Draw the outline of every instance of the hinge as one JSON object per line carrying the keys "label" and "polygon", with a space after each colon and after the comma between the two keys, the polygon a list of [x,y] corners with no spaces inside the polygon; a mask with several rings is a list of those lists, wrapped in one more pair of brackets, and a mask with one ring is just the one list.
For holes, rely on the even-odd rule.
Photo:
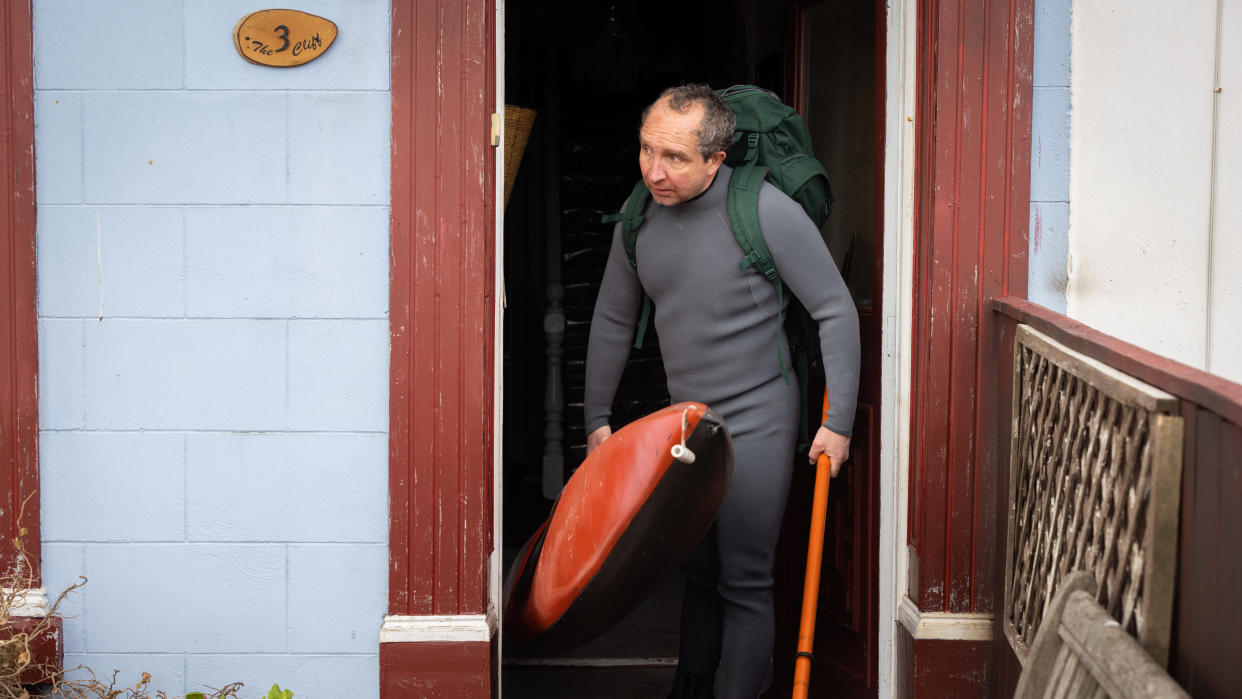
{"label": "hinge", "polygon": [[500,115],[497,113],[491,113],[491,146],[496,147],[500,146],[501,134],[501,128]]}

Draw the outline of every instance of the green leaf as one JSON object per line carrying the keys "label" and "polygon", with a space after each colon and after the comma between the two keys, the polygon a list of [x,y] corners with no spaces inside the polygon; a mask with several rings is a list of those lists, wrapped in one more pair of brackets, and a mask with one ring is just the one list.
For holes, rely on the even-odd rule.
{"label": "green leaf", "polygon": [[290,690],[283,690],[279,687],[278,683],[274,683],[266,698],[267,699],[292,699],[294,693]]}
{"label": "green leaf", "polygon": [[201,692],[191,692],[186,695],[184,699],[207,699],[205,694]]}

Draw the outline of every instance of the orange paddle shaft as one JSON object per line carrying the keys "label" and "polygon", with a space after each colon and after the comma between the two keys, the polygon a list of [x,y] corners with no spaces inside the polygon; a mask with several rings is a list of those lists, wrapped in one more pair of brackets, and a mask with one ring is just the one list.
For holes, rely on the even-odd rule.
{"label": "orange paddle shaft", "polygon": [[[817,460],[810,533],[809,537],[798,644],[795,665],[795,673],[792,699],[804,699],[808,696],[818,596],[829,488],[832,475],[830,458],[825,454],[820,454]],[[825,420],[829,404],[825,390],[823,414]]]}

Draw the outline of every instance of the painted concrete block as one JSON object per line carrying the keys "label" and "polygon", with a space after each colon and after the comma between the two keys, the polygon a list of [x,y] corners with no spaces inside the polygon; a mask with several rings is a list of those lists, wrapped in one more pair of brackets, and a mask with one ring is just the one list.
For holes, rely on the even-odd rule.
{"label": "painted concrete block", "polygon": [[190,89],[353,90],[389,90],[390,6],[388,0],[311,0],[288,6],[329,19],[338,26],[338,39],[318,58],[294,69],[280,69],[251,64],[240,56],[229,39],[236,24],[241,18],[261,7],[245,0],[186,0],[186,25],[195,29],[186,33],[186,84]]}
{"label": "painted concrete block", "polygon": [[182,210],[174,207],[42,206],[40,210],[37,241],[39,309],[46,316],[109,317],[180,317],[184,314]]}
{"label": "painted concrete block", "polygon": [[86,323],[86,359],[87,426],[98,429],[186,429],[269,430],[283,428],[285,396],[285,323],[278,321],[237,321],[109,320]]}
{"label": "painted concrete block", "polygon": [[289,648],[292,652],[325,653],[373,653],[378,648],[380,628],[386,611],[388,570],[388,549],[384,544],[356,545],[290,545],[289,550],[289,588],[288,592]]}
{"label": "painted concrete block", "polygon": [[34,5],[34,44],[36,86],[42,89],[176,89],[183,85],[183,29],[181,4],[164,0],[112,0],[108,2],[81,2],[77,0],[38,0]]}
{"label": "painted concrete block", "polygon": [[1033,91],[1033,111],[1031,201],[1069,201],[1070,137],[1070,90],[1066,88],[1038,88]]}
{"label": "painted concrete block", "polygon": [[322,698],[379,699],[379,669],[378,654],[360,655],[290,655],[192,654],[187,657],[187,688],[220,682],[220,678],[236,678],[245,683],[248,696],[267,692],[275,682],[283,688],[292,690],[296,699],[303,697]]}
{"label": "painted concrete block", "polygon": [[1069,204],[1065,202],[1031,202],[1028,283],[1028,298],[1034,302],[1061,313],[1066,313],[1066,289],[1068,281],[1068,269],[1067,265]]}
{"label": "painted concrete block", "polygon": [[279,94],[212,92],[152,92],[96,92],[85,97],[85,171],[84,198],[86,202],[121,203],[164,203],[239,204],[284,202],[286,193],[285,98]]}
{"label": "painted concrete block", "polygon": [[41,429],[75,429],[85,426],[84,377],[84,335],[83,320],[40,319],[38,323],[39,363],[39,420]]}
{"label": "painted concrete block", "polygon": [[289,323],[289,354],[288,418],[290,429],[302,430],[361,431],[386,431],[388,418],[389,328],[385,320],[369,321],[297,321]]}
{"label": "painted concrete block", "polygon": [[289,201],[297,203],[387,205],[390,199],[390,179],[391,107],[388,93],[333,93],[310,92],[289,94]]}
{"label": "painted concrete block", "polygon": [[38,202],[42,204],[62,203],[69,204],[82,202],[82,97],[79,93],[38,91],[35,96],[36,188]]}
{"label": "painted concrete block", "polygon": [[1034,87],[1046,87],[1051,86],[1068,87],[1070,83],[1071,43],[1071,0],[1036,0],[1035,4],[1033,57],[1034,61],[1033,82]]}
{"label": "painted concrete block", "polygon": [[308,542],[385,542],[387,533],[387,439],[385,435],[259,434],[192,434],[187,437],[187,515],[189,539],[196,541]]}
{"label": "painted concrete block", "polygon": [[195,317],[385,317],[388,300],[388,211],[381,207],[216,207],[187,209],[186,276],[188,314]]}
{"label": "painted concrete block", "polygon": [[183,541],[185,537],[184,508],[184,436],[176,433],[116,433],[76,432],[43,432],[40,443],[41,483],[43,491],[43,537],[45,541]]}
{"label": "painted concrete block", "polygon": [[[80,582],[80,577],[86,576],[84,545],[75,543],[58,543],[45,541],[42,546],[42,580],[51,604],[61,593]],[[85,649],[86,617],[86,597],[88,593],[89,583],[69,593],[56,610],[63,618],[64,647],[66,654],[80,652]],[[43,506],[43,514],[46,518],[49,506],[45,499]]]}
{"label": "painted concrete block", "polygon": [[283,651],[286,642],[285,589],[285,552],[283,546],[234,544],[230,545],[155,544],[141,545],[91,544],[86,546],[86,561],[90,576],[90,624],[88,628],[87,653],[199,652],[260,652]]}
{"label": "painted concrete block", "polygon": [[[181,654],[155,653],[132,654],[91,654],[66,652],[65,660],[67,668],[83,666],[92,670],[98,679],[106,683],[116,670],[116,688],[132,687],[140,681],[144,672],[151,674],[151,681],[147,688],[153,697],[157,691],[163,690],[171,696],[184,694],[185,667],[185,656]],[[71,679],[85,679],[90,677],[85,668],[68,674]],[[202,691],[207,691],[202,687],[196,687]]]}

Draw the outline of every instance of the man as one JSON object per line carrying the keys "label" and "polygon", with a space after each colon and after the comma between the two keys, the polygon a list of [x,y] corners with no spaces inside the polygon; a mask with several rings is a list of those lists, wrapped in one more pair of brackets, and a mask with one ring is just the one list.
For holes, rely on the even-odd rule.
{"label": "man", "polygon": [[[680,654],[672,697],[711,697],[718,666],[720,697],[754,699],[760,690],[773,643],[772,565],[791,476],[800,400],[796,382],[785,381],[778,352],[788,366],[788,346],[777,344],[780,304],[788,302],[762,274],[739,265],[742,252],[731,232],[726,202],[730,168],[722,163],[734,136],[735,120],[729,107],[705,84],[668,88],[644,113],[639,134],[641,175],[652,196],[636,245],[637,271],[629,263],[618,224],[594,312],[587,352],[585,410],[588,453],[611,435],[610,409],[629,351],[644,290],[654,303],[654,317],[672,400],[705,402],[724,417],[734,441],[734,477],[715,523],[681,566],[686,585],[682,604]],[[760,227],[785,287],[797,296],[819,325],[831,408],[809,451],[812,464],[822,452],[832,458],[833,476],[847,457],[857,391],[859,352],[858,321],[853,302],[817,230],[798,204],[766,182],[759,195]]]}

